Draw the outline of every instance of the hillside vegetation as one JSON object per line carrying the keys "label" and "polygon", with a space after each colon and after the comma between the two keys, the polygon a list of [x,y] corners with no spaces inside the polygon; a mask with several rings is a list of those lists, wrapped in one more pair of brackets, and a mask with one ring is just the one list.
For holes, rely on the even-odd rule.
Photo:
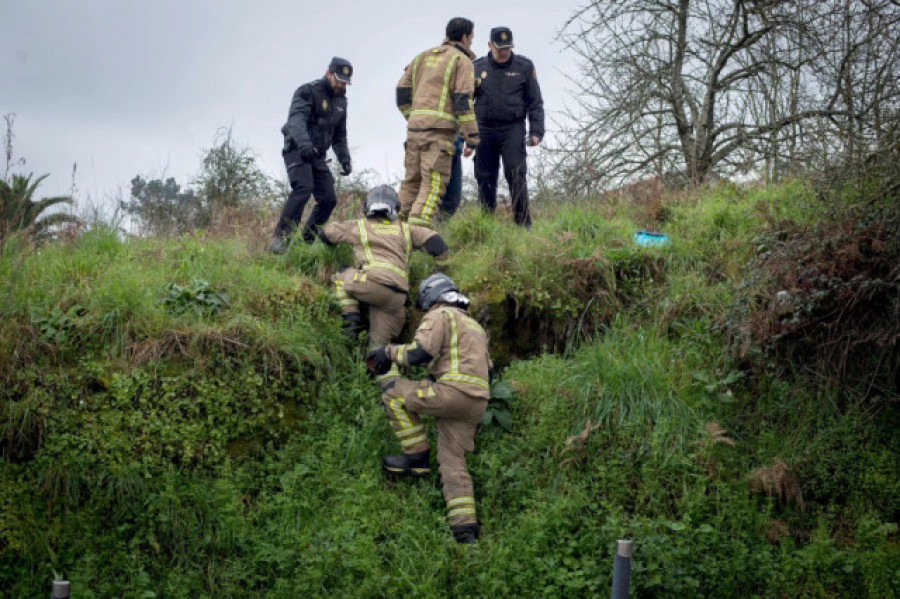
{"label": "hillside vegetation", "polygon": [[[284,257],[265,254],[261,238],[188,235],[173,239],[130,239],[100,228],[67,242],[31,248],[13,238],[5,244],[0,263],[0,597],[46,597],[54,575],[72,581],[72,597],[437,597],[602,596],[609,592],[616,539],[634,538],[632,589],[634,597],[900,597],[900,235],[897,205],[842,192],[839,202],[798,183],[747,189],[727,184],[700,193],[671,195],[638,202],[614,196],[581,203],[542,201],[531,233],[468,207],[439,227],[453,251],[449,273],[473,299],[472,313],[487,326],[502,378],[470,462],[484,535],[474,546],[456,546],[447,529],[438,479],[393,483],[380,475],[380,456],[397,451],[376,390],[360,362],[364,350],[345,341],[327,279],[350,258],[348,250],[295,244]],[[671,237],[668,246],[640,248],[631,235],[642,228],[659,228]],[[414,284],[431,271],[430,259],[418,254],[412,265]]]}

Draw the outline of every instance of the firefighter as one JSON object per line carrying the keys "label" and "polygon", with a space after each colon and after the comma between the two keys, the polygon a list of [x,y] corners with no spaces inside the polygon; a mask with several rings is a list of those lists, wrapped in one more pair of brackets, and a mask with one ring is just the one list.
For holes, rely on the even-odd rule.
{"label": "firefighter", "polygon": [[[475,60],[474,65],[479,84],[475,93],[475,109],[481,140],[474,158],[474,169],[479,191],[479,199],[483,207],[491,212],[495,211],[499,164],[502,158],[504,175],[509,187],[515,222],[528,228],[531,226],[526,175],[526,146],[538,146],[545,134],[543,102],[533,63],[526,57],[512,53],[513,35],[508,27],[496,27],[491,30],[488,55]],[[527,116],[529,130],[526,137],[525,121]]]}
{"label": "firefighter", "polygon": [[[379,346],[366,355],[368,369],[378,377],[387,416],[401,447],[401,455],[383,457],[382,468],[388,475],[421,477],[430,474],[430,451],[426,433],[419,415],[435,416],[437,432],[437,458],[450,528],[455,540],[461,543],[474,543],[479,531],[472,480],[466,468],[465,454],[474,451],[474,438],[488,403],[490,392],[491,364],[485,331],[467,312],[469,300],[445,274],[433,274],[420,284],[416,306],[426,313],[410,344]],[[418,381],[399,377],[397,366],[428,365],[430,378]]]}
{"label": "firefighter", "polygon": [[428,228],[408,224],[398,219],[399,201],[395,190],[386,184],[369,190],[364,202],[365,218],[326,225],[319,232],[319,237],[327,244],[348,243],[352,245],[356,267],[340,269],[332,279],[344,322],[344,332],[354,340],[359,336],[362,320],[361,305],[368,306],[370,347],[388,343],[399,334],[405,323],[408,292],[408,260],[412,249],[422,249],[435,257],[435,266],[440,269],[444,267],[450,251],[440,235]]}
{"label": "firefighter", "polygon": [[332,148],[341,166],[341,175],[346,176],[353,171],[347,139],[346,126],[347,108],[346,87],[351,84],[353,68],[349,61],[338,57],[333,57],[323,78],[304,84],[295,91],[289,111],[288,120],[281,130],[284,137],[283,157],[291,186],[291,192],[284,206],[268,250],[275,253],[285,253],[288,238],[299,225],[306,204],[311,194],[315,196],[315,205],[303,228],[302,237],[305,242],[313,243],[319,228],[328,220],[336,204],[334,179],[326,160],[327,149]]}
{"label": "firefighter", "polygon": [[473,110],[474,74],[471,60],[474,56],[470,49],[474,36],[474,26],[471,21],[459,17],[450,20],[446,27],[446,38],[441,45],[418,54],[406,68],[396,88],[396,104],[407,121],[407,136],[405,144],[405,174],[400,190],[401,216],[412,224],[431,226],[451,173],[451,163],[454,152],[454,139],[458,129],[464,140],[464,156],[469,157],[480,140]]}

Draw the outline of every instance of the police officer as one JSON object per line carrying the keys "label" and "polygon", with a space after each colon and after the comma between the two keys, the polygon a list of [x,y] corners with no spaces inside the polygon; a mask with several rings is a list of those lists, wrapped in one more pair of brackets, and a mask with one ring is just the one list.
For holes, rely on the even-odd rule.
{"label": "police officer", "polygon": [[373,347],[390,342],[399,334],[405,323],[407,312],[405,307],[408,295],[408,260],[413,249],[421,249],[432,255],[438,268],[444,268],[449,252],[448,247],[439,234],[428,228],[408,224],[398,219],[399,201],[395,190],[386,184],[369,190],[364,203],[366,218],[328,224],[319,230],[319,236],[326,244],[349,243],[353,248],[355,267],[342,269],[332,279],[344,322],[344,333],[354,339],[359,335],[362,320],[361,307],[367,307],[370,327],[369,346]]}
{"label": "police officer", "polygon": [[[366,356],[367,366],[372,373],[380,376],[383,403],[390,423],[401,448],[402,454],[383,458],[382,469],[390,475],[421,477],[430,474],[430,448],[420,414],[434,415],[437,432],[437,458],[450,528],[455,540],[461,543],[474,543],[479,531],[473,484],[466,467],[466,454],[474,451],[474,438],[487,406],[490,395],[491,364],[485,330],[466,313],[470,301],[445,274],[434,274],[424,280],[420,286],[415,306],[427,312],[409,344],[393,344],[372,349]],[[428,366],[429,378],[421,380],[399,378],[395,365],[408,366]]]}
{"label": "police officer", "polygon": [[306,222],[302,235],[305,242],[312,243],[320,226],[326,222],[336,205],[334,181],[326,160],[327,150],[332,148],[341,166],[341,175],[350,175],[352,168],[346,132],[347,102],[345,92],[351,82],[353,67],[345,58],[333,57],[324,77],[301,86],[295,91],[289,111],[288,120],[281,130],[284,136],[284,147],[282,153],[291,186],[291,191],[275,229],[269,251],[282,254],[286,249],[288,238],[299,225],[306,204],[311,194],[315,197],[316,204]]}
{"label": "police officer", "polygon": [[396,101],[398,108],[407,120],[407,136],[405,144],[405,174],[400,191],[401,215],[412,224],[431,226],[451,173],[451,165],[454,152],[454,139],[459,129],[465,142],[464,155],[468,157],[478,143],[478,131],[473,110],[474,73],[471,60],[474,56],[470,49],[474,36],[474,24],[468,19],[457,17],[449,21],[446,27],[446,37],[442,44],[418,54],[406,68],[396,88]]}
{"label": "police officer", "polygon": [[[512,53],[513,35],[508,27],[495,27],[490,31],[489,54],[474,61],[476,79],[480,81],[475,92],[475,110],[481,138],[474,160],[475,175],[479,190],[479,199],[485,209],[495,211],[499,163],[502,158],[505,178],[509,186],[515,222],[530,228],[531,224],[526,176],[526,145],[535,146],[541,142],[545,132],[543,102],[533,63],[526,57]],[[529,130],[526,139],[525,122],[527,116]]]}

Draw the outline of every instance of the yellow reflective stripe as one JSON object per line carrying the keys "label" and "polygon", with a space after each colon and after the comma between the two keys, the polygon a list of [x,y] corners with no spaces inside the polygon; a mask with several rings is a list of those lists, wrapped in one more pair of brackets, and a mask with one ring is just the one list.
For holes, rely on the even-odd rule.
{"label": "yellow reflective stripe", "polygon": [[489,389],[489,383],[484,379],[475,376],[458,373],[447,373],[438,379],[443,382],[449,381],[469,383],[485,389]]}
{"label": "yellow reflective stripe", "polygon": [[421,217],[426,220],[430,220],[439,200],[439,196],[441,181],[441,174],[437,171],[432,171],[431,176],[431,185],[422,210]]}
{"label": "yellow reflective stripe", "polygon": [[413,435],[417,435],[424,431],[424,425],[421,424],[413,426],[412,428],[396,432],[396,436],[404,438],[409,437]]}
{"label": "yellow reflective stripe", "polygon": [[468,113],[457,117],[459,123],[473,122],[477,119],[474,113]]}
{"label": "yellow reflective stripe", "polygon": [[461,496],[448,500],[446,504],[448,509],[462,504],[467,504],[474,505],[475,501],[474,497],[470,496]]}
{"label": "yellow reflective stripe", "polygon": [[414,60],[413,62],[411,78],[412,83],[411,87],[412,91],[412,96],[414,99],[417,85],[417,80],[416,76],[421,57],[420,53]]}
{"label": "yellow reflective stripe", "polygon": [[406,365],[406,349],[407,349],[405,345],[398,345],[397,348],[395,362]]}
{"label": "yellow reflective stripe", "polygon": [[454,67],[458,59],[458,55],[454,54],[450,59],[445,70],[440,98],[438,108],[439,112],[444,112],[449,88],[449,80]]}
{"label": "yellow reflective stripe", "polygon": [[407,279],[407,274],[405,270],[395,265],[386,262],[376,261],[363,266],[363,270],[369,270],[378,269],[387,270],[396,274],[402,277],[405,282]]}
{"label": "yellow reflective stripe", "polygon": [[411,113],[411,108],[406,108],[401,110],[402,115],[407,119],[410,117]]}
{"label": "yellow reflective stripe", "polygon": [[389,404],[397,422],[401,429],[409,429],[413,426],[404,407],[404,397],[396,397],[389,400]]}
{"label": "yellow reflective stripe", "polygon": [[416,437],[407,439],[399,439],[399,443],[401,447],[406,448],[411,447],[420,443],[427,441],[427,434],[423,434]]}
{"label": "yellow reflective stripe", "polygon": [[433,387],[429,386],[425,388],[420,388],[416,390],[417,397],[421,398],[430,397],[435,397],[436,393]]}
{"label": "yellow reflective stripe", "polygon": [[[451,332],[450,346],[451,366],[449,374],[459,374],[459,358],[458,337],[458,333],[456,320],[453,314],[450,310],[445,309],[441,310],[449,317]],[[446,374],[440,378],[446,378]]]}
{"label": "yellow reflective stripe", "polygon": [[406,262],[408,265],[412,247],[411,232],[408,224],[400,220],[400,226],[405,238],[406,246]]}
{"label": "yellow reflective stripe", "polygon": [[410,112],[410,117],[417,116],[429,116],[455,122],[453,123],[457,122],[457,117],[454,115],[441,112],[435,110],[425,109],[415,109]]}
{"label": "yellow reflective stripe", "polygon": [[379,383],[385,380],[393,378],[398,378],[400,375],[399,370],[396,364],[392,364],[390,370],[386,373],[382,375],[376,375],[375,380]]}
{"label": "yellow reflective stripe", "polygon": [[433,227],[431,221],[422,218],[417,216],[409,216],[408,222],[415,225],[422,226],[430,228]]}
{"label": "yellow reflective stripe", "polygon": [[473,507],[470,508],[461,508],[453,510],[448,512],[447,517],[449,519],[464,516],[476,516],[476,509]]}

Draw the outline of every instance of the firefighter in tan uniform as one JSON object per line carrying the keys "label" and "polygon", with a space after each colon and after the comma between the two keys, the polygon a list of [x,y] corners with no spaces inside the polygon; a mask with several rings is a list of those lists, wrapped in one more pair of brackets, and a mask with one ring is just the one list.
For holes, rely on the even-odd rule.
{"label": "firefighter in tan uniform", "polygon": [[[392,475],[427,476],[430,472],[430,451],[426,432],[419,415],[426,414],[436,417],[437,439],[437,456],[450,529],[458,543],[472,543],[478,537],[478,529],[473,484],[466,468],[465,454],[474,451],[474,438],[487,406],[490,395],[489,385],[491,366],[486,335],[481,326],[466,313],[469,302],[447,275],[433,274],[421,283],[416,306],[427,311],[410,344],[393,344],[372,349],[366,356],[368,369],[381,378],[379,382],[388,418],[401,447],[402,454],[383,458],[383,470]],[[400,378],[395,365],[412,366],[428,364],[430,378],[420,381]]]}
{"label": "firefighter in tan uniform", "polygon": [[367,305],[370,326],[369,346],[373,347],[389,342],[399,334],[405,324],[407,299],[409,288],[407,266],[412,249],[422,249],[435,257],[435,266],[442,269],[450,252],[443,239],[431,229],[408,224],[398,219],[399,204],[396,192],[390,186],[382,185],[369,191],[364,204],[366,218],[329,224],[320,230],[319,237],[327,244],[350,243],[353,247],[355,268],[345,268],[334,275],[332,279],[344,322],[344,331],[354,339],[359,335],[362,319],[361,304]]}
{"label": "firefighter in tan uniform", "polygon": [[470,49],[474,34],[474,24],[465,18],[454,18],[447,24],[445,41],[439,46],[422,52],[407,66],[396,88],[396,104],[407,121],[407,138],[405,144],[405,176],[400,189],[401,216],[412,224],[431,226],[451,174],[452,160],[455,151],[454,140],[458,130],[465,141],[464,156],[469,157],[480,140],[473,106],[475,82],[472,60],[474,56]]}

